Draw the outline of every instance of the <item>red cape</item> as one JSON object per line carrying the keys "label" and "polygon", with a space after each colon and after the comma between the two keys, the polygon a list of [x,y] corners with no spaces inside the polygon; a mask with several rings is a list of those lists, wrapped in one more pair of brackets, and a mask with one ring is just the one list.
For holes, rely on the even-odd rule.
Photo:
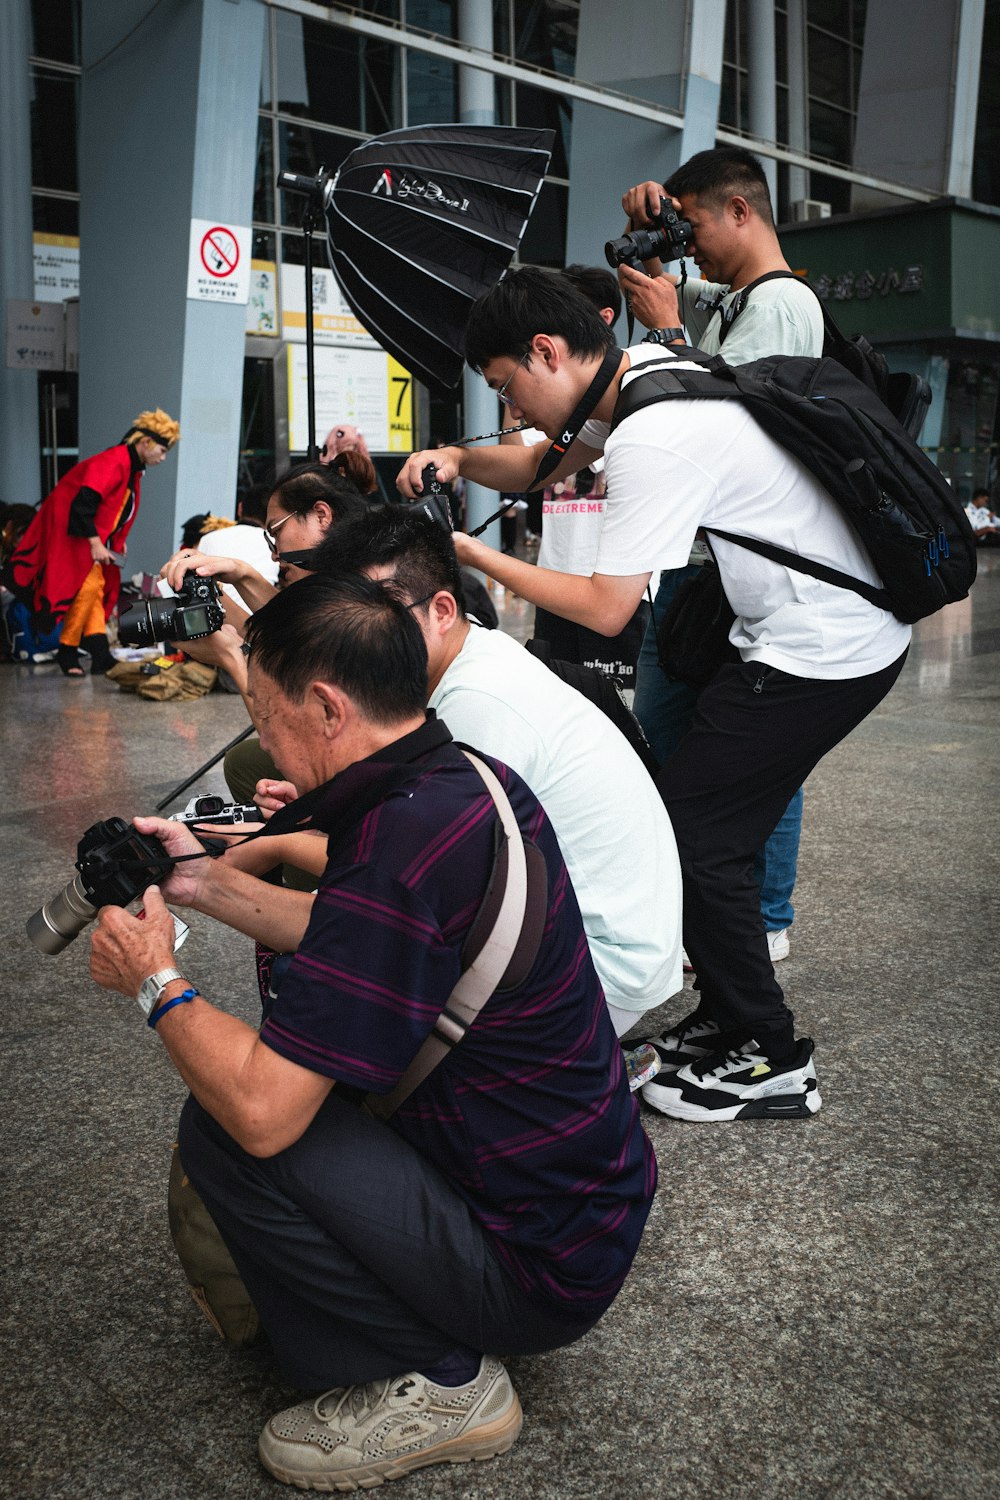
{"label": "red cape", "polygon": [[[14,591],[28,602],[42,621],[63,619],[91,568],[92,560],[88,539],[69,534],[69,512],[80,490],[86,486],[102,496],[95,517],[95,531],[110,550],[120,551],[139,511],[141,470],[132,478],[132,449],[121,443],[73,466],[44,501],[11,558],[10,571]],[[116,604],[120,587],[120,571],[116,565],[103,565],[105,619],[109,618]],[[129,518],[113,532],[131,481],[135,499]]]}

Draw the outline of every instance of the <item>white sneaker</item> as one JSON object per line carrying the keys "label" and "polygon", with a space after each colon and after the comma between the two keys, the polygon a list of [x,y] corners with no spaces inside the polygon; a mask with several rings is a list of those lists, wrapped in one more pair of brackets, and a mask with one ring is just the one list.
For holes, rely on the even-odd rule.
{"label": "white sneaker", "polygon": [[790,946],[787,929],[773,930],[766,933],[769,952],[772,963],[776,963],[788,957],[790,952]]}
{"label": "white sneaker", "polygon": [[259,1438],[258,1453],[263,1464],[275,1478],[298,1487],[329,1492],[372,1488],[427,1465],[487,1459],[509,1450],[518,1437],[523,1422],[520,1404],[503,1364],[485,1355],[475,1380],[454,1388],[439,1386],[418,1373],[329,1391],[314,1400],[281,1411],[268,1422]]}

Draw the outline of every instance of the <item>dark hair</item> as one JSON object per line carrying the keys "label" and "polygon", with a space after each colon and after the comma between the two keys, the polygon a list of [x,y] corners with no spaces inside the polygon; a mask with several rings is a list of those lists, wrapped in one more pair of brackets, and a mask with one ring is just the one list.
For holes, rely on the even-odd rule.
{"label": "dark hair", "polygon": [[266,483],[257,483],[238,500],[238,519],[245,524],[256,524],[262,526],[266,524],[267,503],[274,487]]}
{"label": "dark hair", "polygon": [[981,497],[988,502],[990,499],[990,492],[988,488],[980,487],[973,490],[972,498],[973,502]]}
{"label": "dark hair", "polygon": [[572,264],[565,267],[561,273],[599,312],[605,308],[610,308],[613,314],[612,322],[616,322],[622,310],[622,297],[617,279],[609,269],[586,266],[582,264]]}
{"label": "dark hair", "polygon": [[297,516],[304,516],[320,501],[327,502],[339,520],[363,511],[368,504],[358,487],[334,464],[326,465],[314,463],[297,465],[276,481],[270,492],[286,511]]}
{"label": "dark hair", "polygon": [[675,199],[687,195],[697,198],[715,210],[721,210],[730,197],[737,195],[744,197],[761,220],[773,229],[774,221],[768,183],[759,159],[747,149],[739,146],[724,146],[696,153],[664,182],[664,190]]}
{"label": "dark hair", "polygon": [[424,603],[437,592],[444,590],[455,596],[460,615],[465,615],[465,602],[461,574],[451,537],[445,530],[427,517],[419,506],[392,504],[369,512],[332,529],[314,552],[311,565],[316,572],[360,574],[376,566],[393,566],[393,587],[410,603]]}
{"label": "dark hair", "polygon": [[423,636],[410,611],[390,588],[359,576],[314,574],[284,589],[247,620],[248,661],[269,676],[292,702],[302,702],[310,683],[319,680],[339,687],[371,722],[385,727],[424,712],[427,686],[427,659]]}
{"label": "dark hair", "polygon": [[208,520],[211,513],[199,513],[188,518],[182,525],[181,540],[181,547],[185,549],[196,549],[203,532],[204,525]]}
{"label": "dark hair", "polygon": [[570,284],[561,273],[532,266],[523,266],[509,272],[497,285],[478,299],[471,309],[465,333],[465,358],[477,371],[496,357],[523,358],[530,350],[533,337],[539,333],[563,337],[571,355],[602,357],[614,343],[614,335],[588,300]]}

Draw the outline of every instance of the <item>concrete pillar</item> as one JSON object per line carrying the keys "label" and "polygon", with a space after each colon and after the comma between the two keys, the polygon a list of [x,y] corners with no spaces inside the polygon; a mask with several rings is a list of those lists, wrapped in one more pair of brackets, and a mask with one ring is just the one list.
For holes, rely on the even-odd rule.
{"label": "concrete pillar", "polygon": [[[786,37],[788,96],[788,144],[791,149],[804,153],[808,151],[808,72],[805,0],[787,0]],[[788,167],[788,194],[790,204],[809,197],[809,173],[802,167]]]}
{"label": "concrete pillar", "polygon": [[[854,156],[855,168],[943,195],[970,196],[985,0],[868,0]],[[890,194],[856,186],[852,191],[852,209],[867,209],[898,201]]]}
{"label": "concrete pillar", "polygon": [[117,441],[138,409],[159,405],[181,421],[182,439],[177,452],[148,479],[141,515],[130,540],[129,569],[156,569],[176,546],[182,522],[191,514],[210,509],[227,516],[233,512],[239,453],[246,307],[186,299],[191,218],[250,226],[256,153],[258,99],[265,12],[261,0],[188,0],[150,8],[145,0],[83,0],[83,67],[80,140],[81,212],[81,453],[91,453]]}
{"label": "concrete pillar", "polygon": [[[748,95],[750,132],[762,140],[773,143],[777,138],[775,32],[775,16],[773,0],[748,0]],[[772,203],[777,201],[777,167],[772,157],[761,157],[761,164],[767,179]]]}
{"label": "concrete pillar", "polygon": [[592,105],[574,103],[566,262],[604,265],[603,244],[623,232],[622,192],[644,179],[664,179],[692,154],[715,146],[721,81],[725,7],[719,0],[688,0],[688,4],[663,4],[661,0],[631,0],[628,6],[610,6],[603,0],[581,0],[576,66],[578,78],[646,97],[663,107],[684,111],[682,128],[651,124]]}
{"label": "concrete pillar", "polygon": [[[496,123],[493,75],[471,67],[462,66],[459,70],[460,123],[490,126]],[[466,368],[463,377],[463,421],[466,434],[488,433],[507,423],[498,420],[496,398],[480,375]],[[493,51],[493,24],[490,0],[458,0],[458,41],[489,52]],[[467,524],[471,531],[498,507],[500,497],[493,491],[471,482],[466,488]],[[500,546],[499,522],[495,522],[482,536],[483,541],[494,547]]]}
{"label": "concrete pillar", "polygon": [[[31,36],[29,0],[8,0],[0,6],[0,198],[4,224],[0,237],[0,316],[5,326],[7,299],[30,300],[34,295],[31,184],[30,79],[28,63]],[[8,370],[4,363],[0,376],[0,502],[33,504],[42,496],[38,431],[38,376],[34,370]]]}

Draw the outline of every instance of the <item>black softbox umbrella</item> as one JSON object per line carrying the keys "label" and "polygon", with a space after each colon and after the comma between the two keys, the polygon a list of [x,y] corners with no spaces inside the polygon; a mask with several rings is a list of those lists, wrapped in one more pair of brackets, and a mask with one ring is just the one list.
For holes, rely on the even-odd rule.
{"label": "black softbox umbrella", "polygon": [[418,378],[438,387],[453,388],[462,376],[464,329],[472,303],[500,279],[518,247],[550,159],[553,131],[457,124],[420,127],[386,133],[355,149],[342,164],[324,197],[332,265],[345,296],[355,315],[381,344]]}

